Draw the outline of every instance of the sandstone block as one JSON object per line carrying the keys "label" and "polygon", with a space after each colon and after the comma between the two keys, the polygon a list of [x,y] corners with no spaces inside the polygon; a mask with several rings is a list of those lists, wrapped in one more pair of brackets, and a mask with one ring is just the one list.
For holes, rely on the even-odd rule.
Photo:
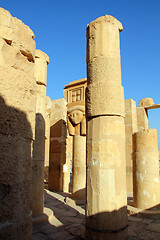
{"label": "sandstone block", "polygon": [[19,69],[25,72],[26,72],[26,74],[31,76],[32,77],[33,77],[34,71],[34,64],[31,60],[30,62],[27,57],[19,51],[18,47],[15,46],[15,47],[12,46],[7,43],[2,39],[0,39],[0,65],[3,65],[15,68],[15,69]]}
{"label": "sandstone block", "polygon": [[[1,128],[3,128],[3,133],[15,135],[20,135],[24,134],[24,138],[34,138],[35,120],[35,116],[36,94],[36,87],[34,79],[29,76],[23,72],[17,69],[11,68],[4,66],[0,66],[0,89],[4,90],[0,92],[4,100],[1,101],[2,105],[1,107],[2,115],[0,115],[4,117],[3,123],[1,124]],[[24,122],[25,117],[29,123],[32,130],[26,132],[26,124],[28,124],[25,120]],[[6,104],[11,107],[5,112],[6,108]],[[20,85],[19,80],[22,80]],[[11,89],[15,89],[12,92]],[[4,103],[5,100],[5,105]]]}
{"label": "sandstone block", "polygon": [[139,102],[139,106],[138,104],[139,107],[143,107],[151,105],[154,105],[153,99],[151,98],[143,98],[145,99],[141,99]]}
{"label": "sandstone block", "polygon": [[10,42],[12,41],[13,35],[13,19],[10,13],[11,12],[9,12],[6,10],[2,8],[0,8],[0,37],[4,38],[4,39],[9,41]]}
{"label": "sandstone block", "polygon": [[6,174],[0,174],[0,190],[1,188],[0,195],[1,200],[0,203],[0,210],[1,208],[0,215],[1,223],[4,222],[17,223],[32,215],[31,214],[31,161],[32,141],[23,138],[19,139],[15,139],[15,138],[11,136],[8,139],[8,135],[1,135],[0,146],[0,151],[1,153],[0,158],[1,168],[1,172]]}
{"label": "sandstone block", "polygon": [[1,22],[0,27],[0,36],[9,44],[13,47],[14,47],[18,48],[21,53],[25,56],[27,56],[28,60],[34,62],[35,52],[35,47],[34,34],[32,30],[20,20],[16,18],[11,16],[11,14],[7,11],[1,8],[0,9],[0,18]]}
{"label": "sandstone block", "polygon": [[49,58],[46,53],[43,52],[39,50],[36,50],[35,57],[35,74],[36,82],[40,84],[42,84],[46,86],[47,80],[47,65],[49,62]]}

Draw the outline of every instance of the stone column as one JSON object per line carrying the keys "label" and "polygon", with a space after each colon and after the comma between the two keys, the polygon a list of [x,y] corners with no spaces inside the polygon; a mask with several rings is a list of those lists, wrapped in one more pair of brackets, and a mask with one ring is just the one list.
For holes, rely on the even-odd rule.
{"label": "stone column", "polygon": [[120,59],[119,36],[119,32],[123,29],[122,25],[118,20],[111,16],[106,15],[97,19],[89,24],[87,27],[87,87],[86,92],[87,136],[87,192],[86,215],[86,231],[87,239],[125,239],[127,232],[127,215],[126,176],[125,150],[124,97],[123,88],[121,85],[121,68]]}
{"label": "stone column", "polygon": [[[67,110],[66,103],[65,99],[61,98],[63,99],[59,99],[52,101],[51,113],[50,134],[50,149],[49,170],[49,179],[48,186],[49,190],[54,191],[63,191],[67,189],[67,193],[69,191],[70,175],[70,169],[68,165],[68,162],[66,162],[67,136],[67,126],[66,122]],[[65,184],[64,181],[64,175],[65,177]],[[65,176],[68,174],[68,177]]]}
{"label": "stone column", "polygon": [[86,195],[86,135],[86,129],[85,110],[84,101],[76,101],[78,102],[71,103],[67,105],[68,111],[67,110],[68,116],[68,124],[69,134],[73,136],[73,154],[72,173],[72,196],[75,200],[76,199],[84,200]]}
{"label": "stone column", "polygon": [[70,192],[70,186],[71,182],[70,179],[70,173],[71,161],[73,153],[72,150],[73,150],[72,145],[73,145],[73,141],[72,136],[67,135],[66,142],[66,151],[65,149],[66,157],[66,161],[64,165],[63,166],[63,177],[62,186],[63,192]]}
{"label": "stone column", "polygon": [[32,154],[32,146],[34,138],[35,126],[36,96],[36,83],[34,77],[34,69],[35,47],[34,34],[31,29],[18,19],[11,16],[9,12],[1,8],[0,9],[0,170],[0,239],[28,240],[32,240],[32,211],[31,207],[32,203],[32,170],[31,166]]}
{"label": "stone column", "polygon": [[125,99],[125,142],[126,148],[126,167],[127,193],[129,194],[133,194],[133,134],[138,131],[137,126],[137,118],[136,103],[135,101],[131,99],[127,99],[126,101]]}
{"label": "stone column", "polygon": [[86,193],[86,137],[84,136],[80,136],[76,135],[74,136],[73,137],[73,157],[72,176],[72,197],[75,199],[85,199]]}
{"label": "stone column", "polygon": [[44,201],[44,169],[45,147],[45,127],[46,105],[46,91],[47,69],[47,64],[49,63],[49,59],[47,55],[43,52],[39,50],[36,50],[35,59],[35,64],[34,75],[36,80],[37,86],[37,92],[36,113],[36,118],[35,135],[35,139],[33,147],[33,151],[32,172],[32,213],[34,218],[33,220],[34,222],[39,221],[39,218],[47,218],[43,215]]}
{"label": "stone column", "polygon": [[48,183],[48,178],[49,164],[49,160],[50,144],[50,123],[51,107],[51,100],[47,95],[46,100],[46,111],[45,126],[45,158],[44,171],[45,179]]}
{"label": "stone column", "polygon": [[134,206],[141,209],[145,209],[153,207],[159,204],[160,204],[160,194],[159,171],[159,156],[158,149],[157,130],[155,129],[149,129],[147,130],[143,130],[134,134],[135,153],[134,170],[133,174],[134,178],[134,187],[133,202]]}

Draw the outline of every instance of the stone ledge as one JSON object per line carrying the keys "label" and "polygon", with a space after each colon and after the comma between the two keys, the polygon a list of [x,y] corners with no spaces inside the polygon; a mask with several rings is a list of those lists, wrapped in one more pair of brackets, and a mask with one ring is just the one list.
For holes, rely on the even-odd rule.
{"label": "stone ledge", "polygon": [[64,202],[68,205],[85,205],[86,201],[84,200],[74,199],[67,197],[65,197]]}
{"label": "stone ledge", "polygon": [[155,208],[149,209],[141,209],[128,205],[127,206],[127,211],[130,216],[134,216],[133,215],[136,217],[148,218],[155,219],[160,219],[160,209],[153,209]]}

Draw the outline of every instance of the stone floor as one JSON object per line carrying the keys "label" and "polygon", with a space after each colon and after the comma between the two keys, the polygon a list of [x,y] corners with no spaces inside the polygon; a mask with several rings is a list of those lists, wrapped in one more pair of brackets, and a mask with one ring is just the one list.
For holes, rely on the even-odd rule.
{"label": "stone floor", "polygon": [[[48,222],[33,226],[33,240],[68,240],[85,239],[85,207],[84,205],[76,205],[74,201],[71,200],[67,194],[61,193],[51,192],[45,189],[45,207],[51,209],[54,213]],[[160,219],[146,218],[138,217],[138,215],[133,216],[128,216],[128,240],[160,240]]]}

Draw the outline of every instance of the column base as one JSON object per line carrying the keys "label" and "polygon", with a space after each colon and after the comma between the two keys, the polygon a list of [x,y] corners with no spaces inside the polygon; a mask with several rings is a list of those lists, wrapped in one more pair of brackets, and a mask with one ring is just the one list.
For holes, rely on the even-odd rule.
{"label": "column base", "polygon": [[105,239],[110,240],[127,240],[128,236],[128,227],[127,227],[122,230],[114,232],[115,231],[111,232],[113,231],[109,231],[105,230],[107,231],[96,230],[86,227],[86,239],[89,240],[107,240]]}
{"label": "column base", "polygon": [[32,224],[33,226],[36,225],[43,223],[48,221],[48,222],[52,219],[53,215],[54,215],[52,210],[48,208],[44,208],[44,213],[41,214],[41,215],[34,217],[32,217]]}

